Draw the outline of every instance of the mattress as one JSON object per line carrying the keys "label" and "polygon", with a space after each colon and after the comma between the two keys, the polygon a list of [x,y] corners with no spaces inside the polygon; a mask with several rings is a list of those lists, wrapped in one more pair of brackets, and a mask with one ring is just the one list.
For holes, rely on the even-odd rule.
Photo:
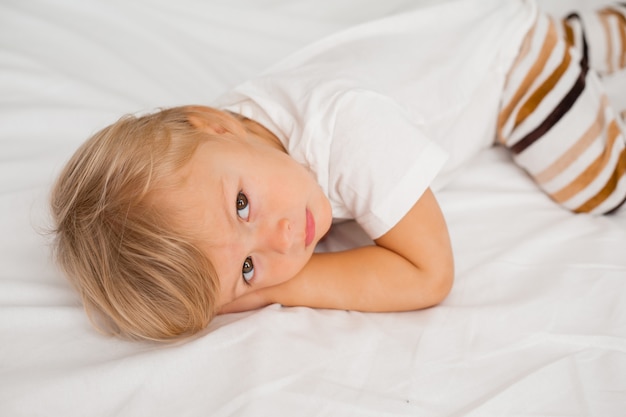
{"label": "mattress", "polygon": [[[626,408],[626,209],[605,217],[571,214],[551,203],[499,147],[482,152],[437,195],[450,229],[457,271],[454,287],[445,302],[427,310],[399,313],[365,313],[272,305],[260,310],[219,316],[195,338],[170,344],[125,341],[97,333],[91,325],[74,290],[51,261],[47,200],[52,181],[77,146],[95,131],[126,113],[191,103],[208,104],[224,92],[310,42],[356,24],[404,10],[415,1],[299,0],[126,0],[2,0],[0,8],[0,416],[488,416],[625,416]],[[369,242],[357,225],[349,221],[335,226],[320,249],[334,250]],[[611,98],[626,109],[626,73],[604,79]],[[561,15],[569,7],[594,8],[600,1],[539,0],[540,6]]]}

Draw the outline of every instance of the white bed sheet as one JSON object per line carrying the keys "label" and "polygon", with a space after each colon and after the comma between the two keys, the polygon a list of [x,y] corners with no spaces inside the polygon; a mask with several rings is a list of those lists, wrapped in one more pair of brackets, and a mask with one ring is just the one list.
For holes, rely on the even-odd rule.
{"label": "white bed sheet", "polygon": [[[626,210],[601,218],[569,214],[549,202],[498,148],[482,153],[463,174],[437,195],[447,217],[456,257],[457,278],[452,293],[442,305],[419,312],[378,314],[271,306],[259,311],[218,317],[202,335],[184,343],[165,345],[122,341],[100,335],[91,328],[74,292],[51,262],[44,230],[48,223],[46,200],[51,182],[67,158],[87,136],[124,113],[186,103],[208,103],[220,93],[306,43],[349,25],[401,9],[412,1],[253,0],[169,1],[1,0],[0,11],[0,416],[583,416],[626,416]],[[323,245],[331,249],[364,242],[363,235],[351,222],[340,225]],[[556,13],[571,5],[594,6],[594,1],[544,0],[540,3]],[[607,81],[613,98],[626,101],[626,83],[619,77]]]}

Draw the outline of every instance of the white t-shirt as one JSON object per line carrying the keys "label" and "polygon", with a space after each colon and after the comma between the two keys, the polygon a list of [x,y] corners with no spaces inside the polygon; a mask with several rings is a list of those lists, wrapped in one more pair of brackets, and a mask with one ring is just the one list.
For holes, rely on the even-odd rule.
{"label": "white t-shirt", "polygon": [[334,218],[354,218],[374,240],[383,235],[403,217],[429,186],[438,189],[452,173],[480,150],[492,145],[500,99],[506,74],[517,54],[524,36],[534,21],[536,8],[533,0],[441,0],[434,1],[416,1],[414,8],[386,18],[363,24],[323,39],[290,56],[258,77],[239,86],[219,99],[215,106],[241,114],[262,124],[279,138],[291,156],[312,171],[331,202]]}

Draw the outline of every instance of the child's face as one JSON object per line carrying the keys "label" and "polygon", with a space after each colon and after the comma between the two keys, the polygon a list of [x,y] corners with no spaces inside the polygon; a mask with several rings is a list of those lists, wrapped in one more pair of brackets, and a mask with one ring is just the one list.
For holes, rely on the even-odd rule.
{"label": "child's face", "polygon": [[203,249],[215,267],[221,286],[219,301],[220,307],[249,292],[284,282],[294,277],[309,260],[317,243],[330,228],[332,217],[328,200],[311,174],[283,151],[269,144],[248,137],[235,140],[220,140],[201,143],[190,162],[180,173],[186,177],[181,190],[164,197],[181,212],[183,224],[198,231]]}

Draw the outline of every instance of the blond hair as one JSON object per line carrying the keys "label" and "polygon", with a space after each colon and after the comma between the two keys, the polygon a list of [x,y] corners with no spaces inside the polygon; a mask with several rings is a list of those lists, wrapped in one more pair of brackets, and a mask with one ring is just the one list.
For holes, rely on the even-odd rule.
{"label": "blond hair", "polygon": [[158,205],[154,194],[166,192],[177,186],[175,173],[191,159],[199,143],[212,136],[197,127],[198,121],[218,126],[217,132],[231,132],[236,128],[235,119],[227,114],[213,109],[187,106],[168,109],[140,117],[128,115],[97,133],[79,148],[62,171],[51,193],[51,207],[54,223],[54,258],[79,293],[89,317],[100,330],[132,339],[169,340],[192,334],[206,327],[216,313],[219,284],[212,264],[193,241],[193,237],[174,226],[173,213]]}

